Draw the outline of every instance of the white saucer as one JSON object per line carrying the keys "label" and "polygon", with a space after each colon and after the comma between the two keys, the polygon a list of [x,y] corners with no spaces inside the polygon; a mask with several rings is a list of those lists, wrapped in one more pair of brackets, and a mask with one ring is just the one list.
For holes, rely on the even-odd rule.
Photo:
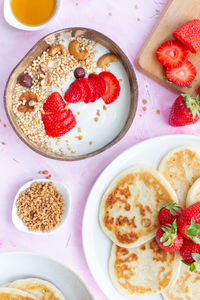
{"label": "white saucer", "polygon": [[[36,179],[38,180],[33,180],[28,182],[21,187],[18,191],[15,197],[12,210],[12,221],[15,227],[19,230],[26,233],[29,233],[37,235],[49,235],[54,233],[61,229],[61,228],[67,219],[70,209],[70,204],[71,198],[70,193],[68,189],[63,183],[57,182],[51,180],[43,179]],[[29,188],[32,183],[34,183],[35,182],[53,182],[56,187],[63,197],[65,202],[65,209],[63,218],[61,222],[56,228],[49,232],[36,231],[31,231],[27,228],[19,217],[17,213],[17,209],[16,202],[19,196],[25,189]]]}
{"label": "white saucer", "polygon": [[49,25],[55,18],[57,15],[61,4],[61,0],[56,0],[56,8],[54,13],[50,19],[46,22],[38,26],[32,26],[26,25],[22,23],[17,19],[13,13],[11,6],[11,0],[4,0],[4,17],[7,23],[12,26],[19,29],[29,31],[35,31],[43,29]]}
{"label": "white saucer", "polygon": [[57,287],[63,294],[66,300],[94,300],[94,299],[83,281],[76,274],[63,264],[49,257],[41,255],[36,253],[24,252],[9,252],[5,253],[0,253],[0,264],[1,268],[0,275],[0,286],[18,279],[23,279],[33,277],[38,278],[49,281]]}

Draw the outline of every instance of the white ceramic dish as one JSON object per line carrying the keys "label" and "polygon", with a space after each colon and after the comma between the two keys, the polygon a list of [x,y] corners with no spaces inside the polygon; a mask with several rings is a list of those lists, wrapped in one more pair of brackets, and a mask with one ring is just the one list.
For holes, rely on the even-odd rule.
{"label": "white ceramic dish", "polygon": [[84,283],[77,275],[63,264],[57,261],[45,256],[39,254],[27,252],[10,252],[6,253],[0,253],[0,264],[1,268],[0,277],[0,285],[19,279],[24,279],[30,277],[34,277],[50,281],[57,287],[59,288],[67,300],[90,300],[94,299],[93,297]]}
{"label": "white ceramic dish", "polygon": [[[123,170],[133,165],[140,164],[145,164],[156,169],[163,156],[171,149],[182,146],[192,146],[200,148],[200,137],[187,135],[170,135],[168,136],[163,136],[150,139],[135,145],[124,152],[115,159],[101,174],[94,185],[89,195],[85,209],[83,220],[82,233],[83,244],[85,256],[89,267],[97,283],[109,299],[122,300],[127,300],[127,298],[119,294],[113,286],[109,277],[108,268],[108,262],[111,246],[111,242],[100,228],[98,215],[100,202],[103,194],[108,185],[113,179],[118,174]],[[161,300],[162,298],[160,294],[147,297],[146,295],[143,299],[148,300]],[[131,297],[132,300],[139,299],[136,297]]]}
{"label": "white ceramic dish", "polygon": [[50,19],[46,22],[38,26],[32,26],[26,25],[22,23],[17,19],[13,13],[11,6],[11,0],[4,0],[4,17],[7,23],[12,26],[19,29],[29,31],[35,31],[43,29],[49,25],[55,18],[57,15],[60,8],[61,2],[61,0],[57,0],[56,3],[56,8],[54,13]]}
{"label": "white ceramic dish", "polygon": [[[49,235],[54,233],[58,231],[63,225],[67,219],[70,209],[70,202],[71,198],[70,193],[68,189],[63,183],[57,182],[51,180],[43,179],[36,179],[38,180],[33,180],[28,182],[21,187],[18,191],[16,195],[13,203],[12,214],[12,221],[15,227],[19,230],[26,233],[29,233],[37,235]],[[31,231],[24,225],[22,221],[19,217],[17,213],[17,209],[16,202],[21,192],[28,188],[33,182],[53,182],[58,190],[64,198],[65,204],[65,210],[63,218],[61,223],[53,230],[49,232],[48,232],[36,231],[38,232]]]}

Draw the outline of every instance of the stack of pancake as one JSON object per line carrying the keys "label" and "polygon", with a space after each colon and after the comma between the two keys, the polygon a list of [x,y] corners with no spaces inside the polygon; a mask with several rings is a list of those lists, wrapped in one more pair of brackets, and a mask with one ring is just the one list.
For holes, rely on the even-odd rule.
{"label": "stack of pancake", "polygon": [[[181,261],[179,253],[170,253],[163,250],[157,245],[155,238],[156,232],[159,227],[158,214],[160,209],[168,203],[173,201],[178,203],[183,207],[190,206],[192,203],[200,201],[200,150],[187,147],[182,147],[171,151],[162,159],[157,171],[147,166],[141,165],[134,166],[124,171],[115,178],[104,193],[100,207],[99,216],[101,226],[106,235],[110,238],[113,243],[109,261],[109,271],[111,280],[115,288],[122,294],[126,296],[145,296],[153,294],[162,293],[165,300],[177,300],[196,299],[200,293],[200,286],[198,282],[200,279],[200,268],[192,273]],[[187,286],[183,285],[187,282]]]}
{"label": "stack of pancake", "polygon": [[5,284],[4,286],[0,287],[0,299],[3,300],[57,300],[65,300],[64,296],[63,295],[52,283],[36,278],[29,278],[27,279],[17,280],[11,283]]}

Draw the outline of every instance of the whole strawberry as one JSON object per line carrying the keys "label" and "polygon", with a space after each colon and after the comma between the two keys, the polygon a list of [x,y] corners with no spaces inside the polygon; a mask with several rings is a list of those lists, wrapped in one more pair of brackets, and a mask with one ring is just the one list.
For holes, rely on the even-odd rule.
{"label": "whole strawberry", "polygon": [[181,234],[186,238],[193,241],[194,243],[199,244],[200,244],[200,202],[197,202],[192,205],[184,210],[180,215],[177,220],[178,229]]}
{"label": "whole strawberry", "polygon": [[156,240],[158,244],[160,247],[168,252],[175,252],[179,251],[183,243],[183,239],[181,235],[178,233],[177,229],[177,225],[176,220],[171,224],[162,225],[157,231],[156,236]]}
{"label": "whole strawberry", "polygon": [[175,101],[172,107],[169,117],[168,121],[169,125],[176,127],[179,126],[183,126],[195,123],[200,119],[200,111],[199,98],[199,94],[196,99],[188,94],[181,94]]}
{"label": "whole strawberry", "polygon": [[172,202],[161,208],[161,209],[158,216],[160,224],[164,225],[165,224],[172,224],[177,217],[183,212],[183,208],[178,205],[177,203],[173,202]]}
{"label": "whole strawberry", "polygon": [[180,250],[180,253],[183,259],[183,260],[181,261],[190,266],[190,271],[194,271],[196,267],[195,266],[195,262],[198,263],[200,263],[200,246],[199,244],[195,244],[194,242],[190,240],[184,239],[183,244]]}

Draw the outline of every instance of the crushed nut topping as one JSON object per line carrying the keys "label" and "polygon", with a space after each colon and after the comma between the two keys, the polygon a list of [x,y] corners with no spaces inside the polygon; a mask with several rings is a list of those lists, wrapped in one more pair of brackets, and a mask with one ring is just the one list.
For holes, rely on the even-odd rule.
{"label": "crushed nut topping", "polygon": [[16,202],[18,213],[19,218],[23,221],[24,225],[28,227],[29,230],[34,231],[38,231],[40,230],[44,232],[48,232],[52,230],[60,224],[62,220],[64,213],[64,199],[63,197],[52,182],[33,182],[31,186],[22,192]]}

